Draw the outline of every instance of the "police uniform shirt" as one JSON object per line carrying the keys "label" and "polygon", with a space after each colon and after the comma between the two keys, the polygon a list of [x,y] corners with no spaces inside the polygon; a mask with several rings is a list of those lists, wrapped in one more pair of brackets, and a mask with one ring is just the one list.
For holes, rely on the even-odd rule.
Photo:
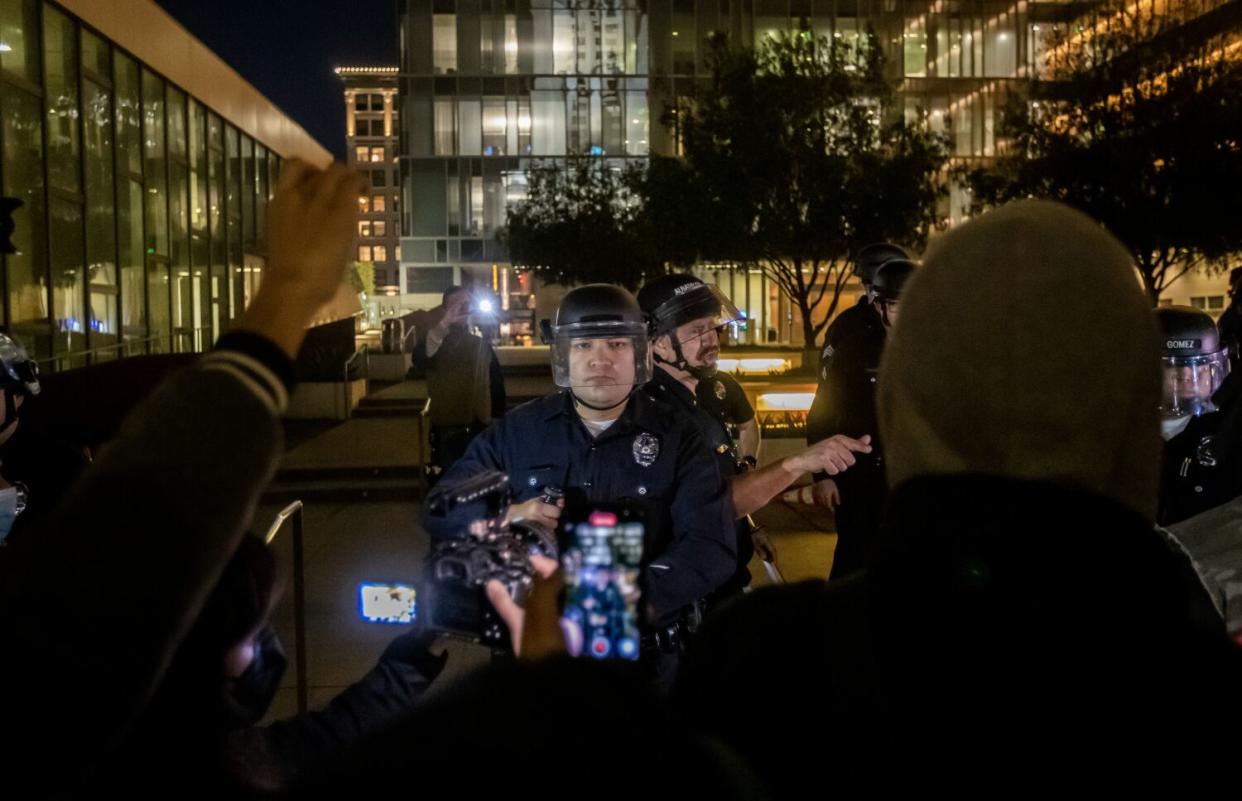
{"label": "police uniform shirt", "polygon": [[[713,379],[701,379],[698,383],[698,391],[693,395],[687,387],[665,370],[657,367],[654,378],[647,386],[650,393],[667,404],[697,426],[703,439],[724,475],[733,476],[739,472],[735,443],[728,431],[724,420],[714,414],[697,400],[703,385],[713,383]],[[754,553],[749,524],[744,521],[734,521],[733,528],[735,533],[739,573],[745,573],[745,579],[749,578],[746,567]]]}
{"label": "police uniform shirt", "polygon": [[[620,417],[598,437],[592,437],[575,410],[571,393],[564,391],[517,407],[474,439],[464,456],[443,475],[440,486],[449,486],[484,471],[499,470],[508,474],[515,504],[537,497],[550,485],[591,503],[630,502],[646,508],[648,527],[644,541],[644,599],[660,624],[673,619],[683,609],[704,597],[732,575],[735,568],[734,512],[724,474],[692,423],[640,389],[632,396]],[[453,536],[479,515],[477,509],[459,509],[442,519],[427,515],[424,524],[432,536]]]}
{"label": "police uniform shirt", "polygon": [[754,410],[739,383],[731,376],[726,373],[718,373],[713,377],[699,380],[696,389],[695,396],[701,408],[727,425],[739,425],[753,420],[755,416]]}

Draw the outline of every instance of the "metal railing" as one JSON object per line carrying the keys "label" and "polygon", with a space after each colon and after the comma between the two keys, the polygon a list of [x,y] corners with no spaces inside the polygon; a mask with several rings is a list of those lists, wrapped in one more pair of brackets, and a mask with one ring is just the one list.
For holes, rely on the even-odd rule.
{"label": "metal railing", "polygon": [[308,708],[308,690],[305,603],[303,533],[303,501],[295,500],[279,512],[265,535],[265,542],[269,547],[286,522],[292,518],[293,583],[294,601],[295,650],[297,707],[299,715],[306,713]]}
{"label": "metal railing", "polygon": [[[343,396],[344,400],[343,413],[345,419],[349,418],[352,412],[351,403],[352,399],[351,378],[351,372],[360,358],[363,364],[362,378],[369,382],[370,366],[370,349],[368,345],[364,344],[347,359],[343,368]],[[364,395],[366,394],[364,387]]]}
{"label": "metal railing", "polygon": [[[149,346],[153,343],[163,343],[166,347],[163,353],[196,353],[205,352],[206,348],[188,351],[175,349],[178,341],[185,337],[189,337],[193,343],[197,335],[212,331],[212,327],[200,327],[192,329],[180,329],[174,333],[154,335],[146,337],[125,339],[109,345],[104,345],[78,351],[68,351],[37,359],[36,362],[42,370],[56,370],[63,369],[61,365],[72,366],[74,362],[93,364],[101,361],[100,357],[105,354],[119,352],[107,360],[129,356],[147,355],[151,352]],[[204,340],[198,335],[199,342]]]}
{"label": "metal railing", "polygon": [[431,402],[431,398],[426,398],[417,413],[418,427],[418,448],[420,481],[422,493],[425,497],[429,489],[428,473],[427,432],[427,424]]}

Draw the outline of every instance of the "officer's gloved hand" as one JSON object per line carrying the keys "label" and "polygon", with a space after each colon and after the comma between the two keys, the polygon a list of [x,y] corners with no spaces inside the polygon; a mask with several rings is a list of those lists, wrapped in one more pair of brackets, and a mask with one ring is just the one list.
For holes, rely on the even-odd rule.
{"label": "officer's gloved hand", "polygon": [[511,597],[505,585],[495,579],[486,584],[487,597],[509,630],[515,654],[527,660],[534,660],[567,652],[560,621],[559,601],[563,585],[556,559],[540,556],[531,556],[530,560],[536,572],[531,589],[521,603]]}

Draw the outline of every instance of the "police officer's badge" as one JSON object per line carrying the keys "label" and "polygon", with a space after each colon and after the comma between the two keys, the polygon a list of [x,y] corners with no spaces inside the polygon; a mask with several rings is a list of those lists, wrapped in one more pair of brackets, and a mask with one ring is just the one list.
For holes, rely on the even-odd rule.
{"label": "police officer's badge", "polygon": [[714,391],[715,395],[718,399],[723,401],[726,397],[726,389],[724,384],[717,380],[714,385]]}
{"label": "police officer's badge", "polygon": [[653,465],[658,456],[660,447],[659,440],[656,436],[647,433],[643,433],[636,436],[633,442],[632,449],[634,458],[637,464],[646,467]]}

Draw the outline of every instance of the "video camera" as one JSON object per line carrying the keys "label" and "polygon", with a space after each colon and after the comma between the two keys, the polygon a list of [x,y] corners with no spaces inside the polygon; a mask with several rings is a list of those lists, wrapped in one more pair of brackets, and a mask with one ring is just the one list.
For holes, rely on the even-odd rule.
{"label": "video camera", "polygon": [[[509,480],[506,474],[491,470],[450,487],[438,487],[427,499],[430,514],[443,516],[460,507],[482,504],[482,516],[450,538],[434,543],[426,560],[418,601],[425,613],[421,623],[431,631],[500,649],[510,649],[508,629],[487,600],[485,586],[490,580],[500,581],[515,600],[523,596],[534,578],[529,556],[540,555],[555,559],[558,551],[555,534],[529,521],[503,523],[509,500]],[[415,617],[415,591],[407,585],[364,584],[361,589],[362,617],[377,622],[411,622]],[[553,504],[562,496],[558,488],[546,487],[543,491],[543,501]]]}

